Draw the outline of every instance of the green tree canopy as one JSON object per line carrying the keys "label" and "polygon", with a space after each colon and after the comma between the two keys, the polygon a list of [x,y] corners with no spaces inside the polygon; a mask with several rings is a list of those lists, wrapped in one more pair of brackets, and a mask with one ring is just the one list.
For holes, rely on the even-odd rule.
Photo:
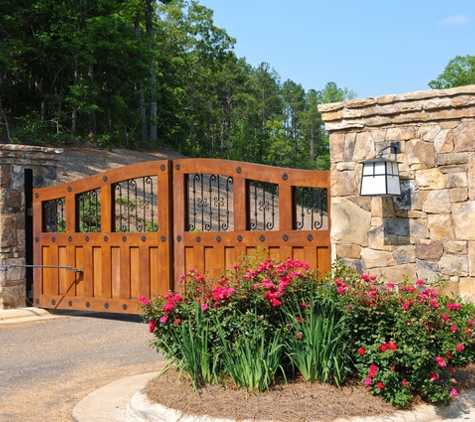
{"label": "green tree canopy", "polygon": [[475,84],[475,56],[471,55],[464,56],[456,56],[454,59],[450,60],[443,72],[436,79],[429,82],[429,87],[433,89],[444,89],[467,85]]}

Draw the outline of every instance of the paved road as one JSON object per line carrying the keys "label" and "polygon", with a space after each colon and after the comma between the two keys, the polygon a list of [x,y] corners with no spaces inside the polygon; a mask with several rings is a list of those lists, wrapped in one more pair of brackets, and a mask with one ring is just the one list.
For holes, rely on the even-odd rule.
{"label": "paved road", "polygon": [[68,313],[60,313],[57,318],[28,322],[0,324],[0,421],[5,422],[59,422],[72,421],[71,412],[74,406],[90,392],[110,382],[135,374],[159,370],[160,366],[160,356],[148,344],[152,337],[148,332],[148,327],[136,316],[101,314],[93,314],[78,316],[63,316]]}

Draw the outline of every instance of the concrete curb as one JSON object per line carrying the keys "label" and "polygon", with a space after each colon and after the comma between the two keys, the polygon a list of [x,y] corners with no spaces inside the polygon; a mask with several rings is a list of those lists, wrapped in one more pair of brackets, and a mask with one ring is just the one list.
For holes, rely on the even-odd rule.
{"label": "concrete curb", "polygon": [[[465,420],[468,421],[475,421],[475,409],[472,407],[475,402],[475,390],[460,396],[454,404],[449,407],[440,407],[426,404],[418,406],[416,409],[408,411],[396,411],[394,414],[375,417],[364,417],[342,418],[337,419],[333,422],[444,422]],[[138,391],[132,396],[129,407],[133,413],[148,422],[234,422],[230,419],[224,419],[183,415],[179,412],[159,404],[150,402],[145,394]],[[251,422],[251,420],[246,420],[242,422]]]}
{"label": "concrete curb", "polygon": [[50,318],[55,317],[44,309],[32,307],[27,308],[5,309],[0,309],[0,324],[11,323],[15,323],[27,321],[35,320],[43,318]]}

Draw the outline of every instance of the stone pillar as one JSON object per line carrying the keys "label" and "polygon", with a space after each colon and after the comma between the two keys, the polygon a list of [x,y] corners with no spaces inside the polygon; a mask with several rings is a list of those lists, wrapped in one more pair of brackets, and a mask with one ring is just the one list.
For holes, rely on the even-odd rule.
{"label": "stone pillar", "polygon": [[27,233],[27,205],[25,199],[25,182],[27,177],[32,176],[32,188],[36,188],[54,185],[57,179],[57,163],[62,150],[58,149],[41,147],[7,144],[0,144],[0,309],[19,308],[27,305],[26,279],[26,269],[21,267],[6,269],[9,265],[26,265],[26,257],[27,245],[26,236],[32,236],[32,233]]}
{"label": "stone pillar", "polygon": [[[475,84],[446,90],[432,90],[354,100],[318,106],[330,137],[332,230],[331,237],[333,258],[338,258],[359,271],[381,276],[388,281],[401,281],[406,277],[413,281],[418,278],[431,282],[445,279],[447,292],[454,292],[475,303]],[[361,161],[374,158],[393,142],[400,142],[402,152],[398,155],[402,195],[398,197],[360,197],[359,192],[362,166]]]}

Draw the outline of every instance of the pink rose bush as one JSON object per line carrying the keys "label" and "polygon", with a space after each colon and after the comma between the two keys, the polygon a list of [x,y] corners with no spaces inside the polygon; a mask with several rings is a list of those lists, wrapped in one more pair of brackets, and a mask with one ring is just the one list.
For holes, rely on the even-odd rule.
{"label": "pink rose bush", "polygon": [[318,274],[309,270],[307,265],[293,258],[279,263],[259,253],[254,257],[244,257],[223,274],[219,280],[211,280],[193,268],[179,280],[178,290],[152,299],[139,298],[143,317],[154,337],[154,346],[182,371],[188,373],[196,387],[226,379],[232,379],[236,385],[250,391],[262,391],[274,384],[289,379],[297,373],[309,382],[319,381],[342,385],[347,377],[359,378],[370,394],[376,394],[395,406],[406,406],[416,394],[429,402],[448,404],[458,397],[454,369],[475,361],[475,305],[463,302],[460,297],[449,297],[439,294],[436,285],[428,285],[424,280],[383,282],[371,275],[360,275],[337,261],[324,279]]}

